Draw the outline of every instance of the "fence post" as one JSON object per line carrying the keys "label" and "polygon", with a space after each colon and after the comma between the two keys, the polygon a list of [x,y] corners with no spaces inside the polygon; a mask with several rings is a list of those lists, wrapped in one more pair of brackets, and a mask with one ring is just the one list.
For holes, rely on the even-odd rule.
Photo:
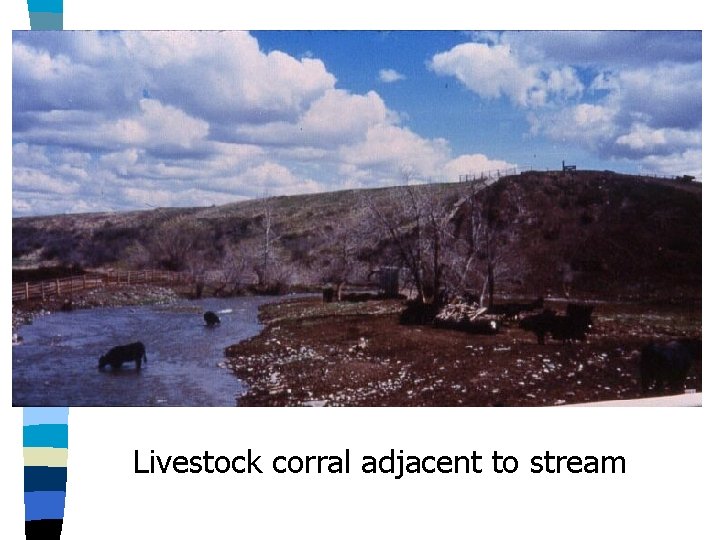
{"label": "fence post", "polygon": [[29,283],[27,282],[25,282],[25,299],[28,300],[30,299],[29,290]]}
{"label": "fence post", "polygon": [[56,284],[56,293],[59,297],[60,295],[60,283],[59,279],[57,279],[55,280]]}

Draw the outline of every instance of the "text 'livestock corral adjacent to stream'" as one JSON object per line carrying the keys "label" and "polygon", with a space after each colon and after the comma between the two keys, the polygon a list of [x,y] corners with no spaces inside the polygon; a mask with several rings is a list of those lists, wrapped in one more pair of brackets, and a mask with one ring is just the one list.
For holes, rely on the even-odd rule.
{"label": "text 'livestock corral adjacent to stream'", "polygon": [[[206,450],[194,455],[159,454],[152,450],[146,451],[134,450],[134,474],[261,474],[304,475],[349,474],[354,471],[364,474],[387,475],[396,479],[414,475],[439,474],[512,474],[521,470],[519,458],[495,450],[485,456],[475,450],[463,454],[423,455],[392,449],[381,455],[363,455],[361,459],[352,463],[350,448],[333,455],[308,455],[278,454],[268,458],[251,449],[236,455],[217,455]],[[547,450],[529,458],[527,471],[534,474],[626,474],[626,458],[621,455],[562,455]]]}

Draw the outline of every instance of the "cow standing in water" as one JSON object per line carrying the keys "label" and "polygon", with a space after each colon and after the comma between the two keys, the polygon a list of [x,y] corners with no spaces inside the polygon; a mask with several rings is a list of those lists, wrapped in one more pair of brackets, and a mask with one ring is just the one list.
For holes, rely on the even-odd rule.
{"label": "cow standing in water", "polygon": [[702,345],[700,339],[690,339],[684,338],[661,343],[653,342],[642,348],[640,361],[641,383],[643,394],[648,393],[652,386],[654,393],[662,393],[666,386],[672,393],[680,393],[684,391],[685,383],[688,373],[694,363],[701,362]]}
{"label": "cow standing in water", "polygon": [[119,369],[124,362],[135,362],[137,370],[140,370],[142,361],[147,362],[145,347],[142,342],[136,342],[126,345],[118,346],[114,347],[99,359],[98,369],[102,370],[108,364],[114,369]]}
{"label": "cow standing in water", "polygon": [[213,326],[217,325],[221,322],[219,317],[215,312],[211,311],[208,311],[204,313],[204,320],[207,326]]}

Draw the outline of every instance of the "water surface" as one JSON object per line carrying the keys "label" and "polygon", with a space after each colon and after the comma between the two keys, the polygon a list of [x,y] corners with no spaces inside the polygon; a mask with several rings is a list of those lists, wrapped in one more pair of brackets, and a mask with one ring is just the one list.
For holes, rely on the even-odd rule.
{"label": "water surface", "polygon": [[[171,305],[89,309],[58,313],[37,317],[34,322],[18,329],[24,343],[13,347],[13,406],[234,406],[236,398],[246,390],[245,384],[237,379],[230,370],[223,367],[225,347],[256,335],[262,328],[257,319],[258,306],[278,298],[241,297],[226,299],[205,299],[194,301],[182,301]],[[138,373],[134,363],[126,363],[120,370],[98,370],[98,358],[114,346],[126,344],[140,340],[145,344],[148,361]],[[207,310],[218,312],[222,321],[217,327],[205,327],[202,315]]]}

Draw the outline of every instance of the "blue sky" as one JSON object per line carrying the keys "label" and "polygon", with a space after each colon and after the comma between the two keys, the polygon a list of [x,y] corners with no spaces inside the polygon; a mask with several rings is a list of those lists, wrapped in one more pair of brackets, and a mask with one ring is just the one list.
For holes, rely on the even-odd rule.
{"label": "blue sky", "polygon": [[13,32],[13,215],[27,215],[219,204],[256,197],[398,184],[410,179],[456,180],[458,175],[514,167],[559,168],[562,160],[582,168],[701,176],[701,32],[461,32],[439,31],[88,32]]}

